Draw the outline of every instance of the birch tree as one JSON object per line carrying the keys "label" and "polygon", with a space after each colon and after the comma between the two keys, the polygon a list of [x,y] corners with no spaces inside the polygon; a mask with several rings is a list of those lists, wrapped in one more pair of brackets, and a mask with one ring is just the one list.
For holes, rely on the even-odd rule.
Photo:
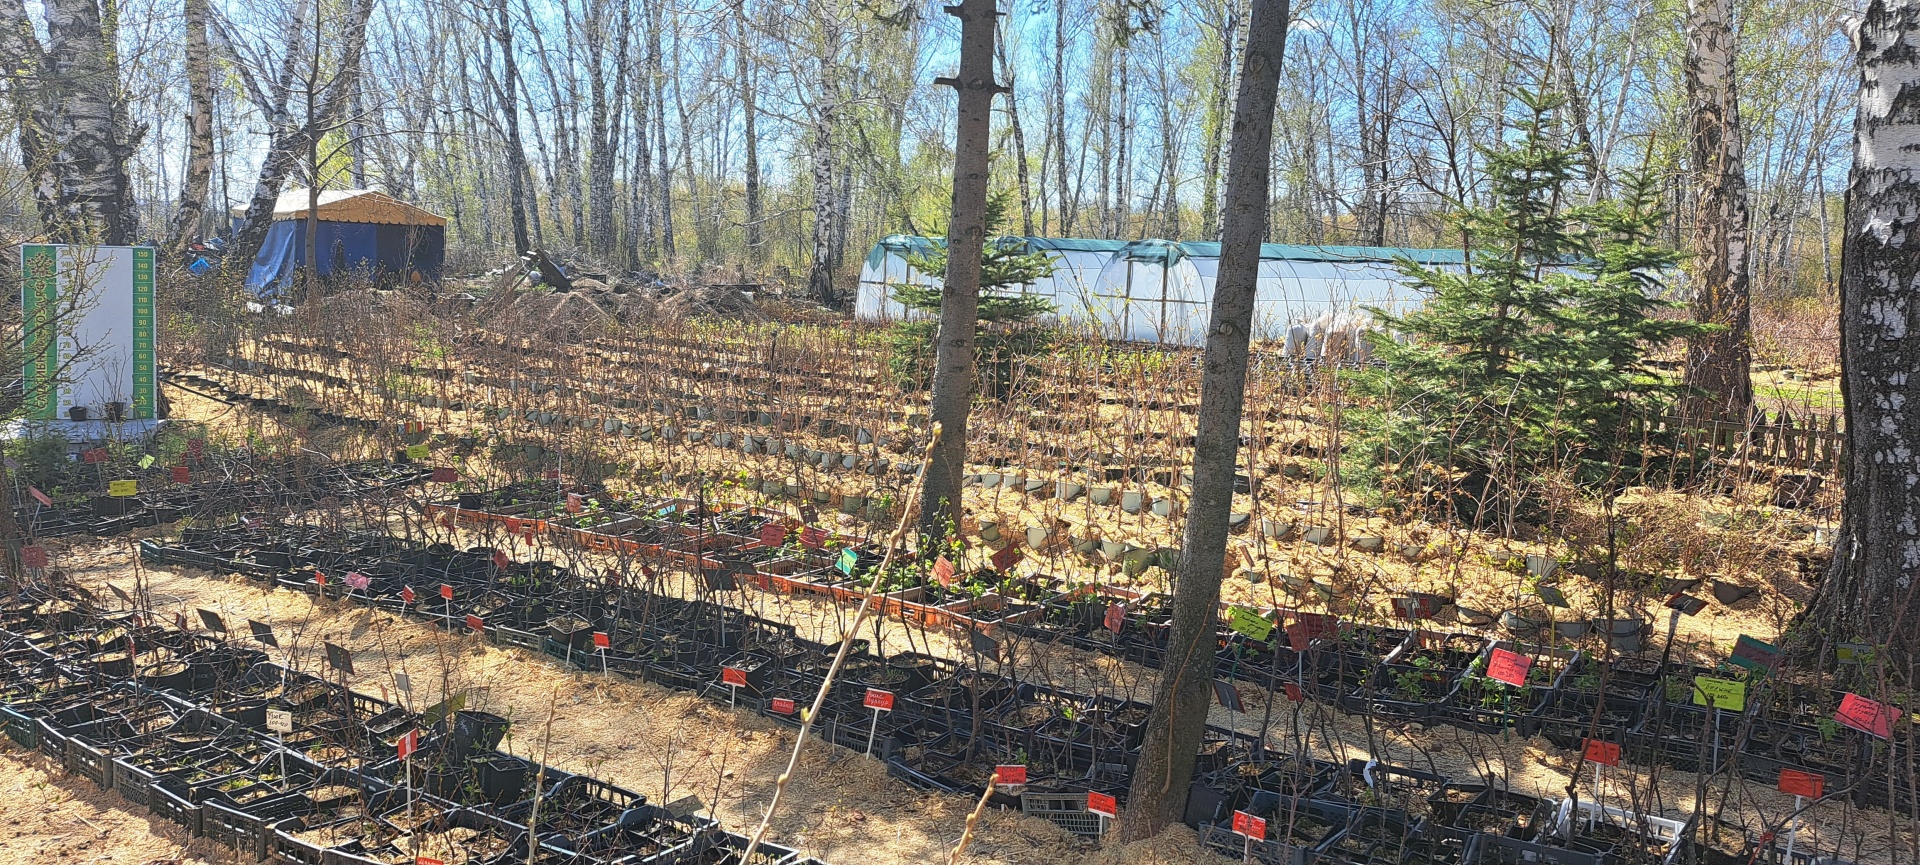
{"label": "birch tree", "polygon": [[1696,320],[1723,328],[1690,341],[1686,372],[1688,384],[1700,392],[1700,413],[1743,421],[1752,402],[1749,285],[1749,215],[1743,153],[1743,138],[1735,72],[1736,49],[1727,0],[1689,0],[1686,21],[1686,54],[1684,72],[1687,93],[1689,152],[1697,199],[1695,211],[1692,310]]}
{"label": "birch tree", "polygon": [[1835,641],[1864,642],[1887,649],[1893,675],[1910,679],[1917,641],[1916,616],[1920,616],[1920,509],[1920,391],[1919,288],[1920,284],[1920,0],[1871,0],[1855,34],[1859,76],[1853,164],[1847,192],[1840,287],[1842,380],[1846,417],[1845,492],[1833,563],[1802,621],[1804,645],[1828,659]]}

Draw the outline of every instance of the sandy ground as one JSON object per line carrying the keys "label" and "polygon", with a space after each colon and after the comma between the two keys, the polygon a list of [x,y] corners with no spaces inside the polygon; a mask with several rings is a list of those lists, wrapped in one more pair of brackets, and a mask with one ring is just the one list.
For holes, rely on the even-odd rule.
{"label": "sandy ground", "polygon": [[232,852],[189,837],[175,823],[147,816],[142,809],[132,809],[117,795],[99,790],[90,781],[47,771],[44,756],[16,748],[10,741],[0,745],[0,865],[42,865],[46,863],[122,863],[128,865],[224,865],[232,860]]}

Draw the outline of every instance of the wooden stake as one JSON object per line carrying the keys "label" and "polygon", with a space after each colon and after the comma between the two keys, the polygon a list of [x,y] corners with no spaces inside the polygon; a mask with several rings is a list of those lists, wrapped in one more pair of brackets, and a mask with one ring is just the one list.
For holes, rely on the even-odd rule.
{"label": "wooden stake", "polygon": [[948,857],[948,865],[955,865],[970,841],[971,837],[993,791],[998,783],[999,773],[996,768],[975,807],[967,818],[962,836]]}

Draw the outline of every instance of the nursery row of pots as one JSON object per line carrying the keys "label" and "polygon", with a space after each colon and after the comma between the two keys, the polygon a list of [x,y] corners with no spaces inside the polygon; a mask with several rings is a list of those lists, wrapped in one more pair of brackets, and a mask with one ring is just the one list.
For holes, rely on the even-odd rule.
{"label": "nursery row of pots", "polygon": [[1700,865],[1837,862],[1804,842],[1789,858],[1787,840],[1763,829],[1716,822],[1711,832],[1697,832],[1693,817],[1675,819],[1596,801],[1542,798],[1516,793],[1490,778],[1458,780],[1426,771],[1355,759],[1343,766],[1306,757],[1266,756],[1206,767],[1193,780],[1184,821],[1198,830],[1203,845],[1224,855],[1269,865],[1315,863],[1365,865],[1536,863],[1540,865],[1607,865],[1696,863]]}
{"label": "nursery row of pots", "polygon": [[[30,591],[0,608],[0,715],[8,738],[164,819],[234,849],[243,860],[316,865],[393,865],[433,860],[450,865],[729,865],[740,862],[746,839],[700,817],[659,808],[637,793],[496,750],[510,726],[501,716],[465,709],[460,694],[420,711],[355,692],[314,674],[289,670],[233,640],[163,626],[136,611],[111,612]],[[787,848],[762,843],[752,865],[819,865]]]}
{"label": "nursery row of pots", "polygon": [[[1850,789],[1863,801],[1910,800],[1912,781],[1892,778],[1875,751],[1884,741],[1830,721],[1843,693],[1762,676],[1732,665],[1710,670],[1623,653],[1611,663],[1576,650],[1480,635],[1365,625],[1287,609],[1256,611],[1223,607],[1217,635],[1219,677],[1315,698],[1350,712],[1504,735],[1541,736],[1568,750],[1590,738],[1622,745],[1629,760],[1716,769],[1731,765],[1755,782],[1771,783],[1782,769],[1820,773],[1832,789]],[[541,533],[591,549],[670,556],[692,565],[692,553],[621,532],[660,531],[668,510],[681,537],[703,538],[702,569],[732,571],[762,590],[816,594],[856,604],[873,580],[881,580],[883,611],[925,627],[1065,644],[1158,668],[1163,663],[1171,613],[1167,597],[1100,585],[1071,586],[1045,577],[1016,578],[985,567],[937,581],[926,564],[905,557],[887,573],[876,573],[879,551],[817,529],[781,524],[781,515],[746,507],[718,506],[727,521],[702,525],[676,500],[621,505],[597,492],[578,493],[597,505],[640,512],[585,530],[542,520],[545,513],[564,510],[548,486],[470,495],[436,507],[471,525],[502,524],[512,533]],[[1735,683],[1746,696],[1739,711],[1707,710],[1693,683],[1699,677]],[[1613,635],[1616,650],[1625,634],[1638,649],[1641,622],[1577,623]],[[1566,630],[1507,619],[1507,630],[1539,637]],[[1487,672],[1496,652],[1522,670],[1499,678]]]}
{"label": "nursery row of pots", "polygon": [[111,488],[81,495],[56,495],[49,506],[30,498],[14,512],[16,521],[30,537],[45,538],[84,534],[111,536],[138,528],[169,523],[187,517],[207,518],[272,507],[303,508],[328,497],[351,499],[398,488],[427,480],[429,472],[418,467],[377,461],[342,463],[289,463],[261,466],[223,461],[219,464],[189,461],[180,466],[113,472],[136,485],[138,493],[115,495]]}

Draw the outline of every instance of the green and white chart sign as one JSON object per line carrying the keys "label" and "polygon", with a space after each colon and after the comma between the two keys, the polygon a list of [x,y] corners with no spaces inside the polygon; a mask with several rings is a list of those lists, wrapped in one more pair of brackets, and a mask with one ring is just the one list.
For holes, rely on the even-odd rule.
{"label": "green and white chart sign", "polygon": [[155,253],[151,247],[27,244],[21,253],[25,359],[24,380],[29,419],[46,420],[65,419],[75,405],[87,408],[90,419],[105,418],[110,403],[123,403],[127,420],[153,419],[156,415],[156,387],[154,281]]}

